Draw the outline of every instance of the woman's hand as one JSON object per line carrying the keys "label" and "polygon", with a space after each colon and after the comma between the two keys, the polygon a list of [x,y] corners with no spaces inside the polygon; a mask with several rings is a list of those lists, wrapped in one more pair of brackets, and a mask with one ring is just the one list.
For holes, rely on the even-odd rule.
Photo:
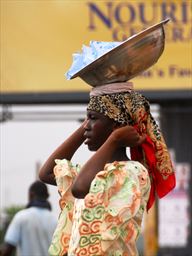
{"label": "woman's hand", "polygon": [[120,147],[134,147],[139,145],[145,141],[146,135],[140,136],[139,134],[133,126],[129,126],[127,125],[125,126],[121,126],[121,127],[114,130],[110,136],[112,140],[114,140],[117,146]]}

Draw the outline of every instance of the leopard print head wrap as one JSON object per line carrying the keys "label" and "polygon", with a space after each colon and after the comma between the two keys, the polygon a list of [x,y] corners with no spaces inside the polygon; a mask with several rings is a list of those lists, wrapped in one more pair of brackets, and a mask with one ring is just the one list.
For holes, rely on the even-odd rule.
{"label": "leopard print head wrap", "polygon": [[[128,92],[124,91],[115,93],[115,92],[106,94],[98,93],[95,96],[94,93],[90,94],[90,100],[86,109],[98,112],[107,116],[120,124],[126,125],[130,125],[135,127],[140,135],[146,134],[146,141],[139,146],[140,147],[130,148],[132,160],[136,160],[140,162],[148,169],[151,180],[151,188],[147,209],[151,207],[155,199],[156,192],[160,199],[175,187],[175,176],[170,157],[169,153],[162,134],[156,122],[151,114],[150,109],[150,104],[144,96],[137,92],[133,90],[129,90]],[[102,93],[102,87],[101,90]]]}

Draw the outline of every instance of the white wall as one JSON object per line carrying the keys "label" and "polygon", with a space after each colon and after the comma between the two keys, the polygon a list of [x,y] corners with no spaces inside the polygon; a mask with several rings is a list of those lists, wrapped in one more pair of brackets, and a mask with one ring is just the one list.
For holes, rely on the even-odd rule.
{"label": "white wall", "polygon": [[[57,108],[51,108],[49,116],[44,113],[39,114],[42,109],[40,106],[36,112],[33,109],[33,117],[29,118],[32,116],[30,107],[26,107],[24,109],[16,107],[17,111],[15,109],[11,109],[14,116],[12,120],[0,123],[1,146],[0,155],[1,161],[0,168],[0,180],[1,184],[0,195],[0,200],[1,212],[6,207],[13,205],[25,205],[27,202],[27,193],[29,185],[37,178],[37,172],[38,166],[42,164],[55,148],[66,139],[68,135],[80,125],[80,122],[73,120],[69,120],[70,116],[66,118],[66,111],[63,112]],[[59,213],[58,198],[59,198],[56,187],[49,185],[50,198],[55,214]],[[78,151],[74,158],[74,162],[83,163],[91,154],[83,144],[82,146]],[[81,107],[77,109],[80,110],[84,117],[85,109]],[[70,112],[73,117],[74,110]],[[82,116],[78,114],[75,119]],[[56,115],[58,120],[54,120]],[[31,121],[27,119],[33,119]]]}

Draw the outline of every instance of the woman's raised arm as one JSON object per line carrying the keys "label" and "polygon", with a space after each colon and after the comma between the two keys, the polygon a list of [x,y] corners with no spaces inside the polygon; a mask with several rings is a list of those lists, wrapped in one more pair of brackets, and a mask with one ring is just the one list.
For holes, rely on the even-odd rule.
{"label": "woman's raised arm", "polygon": [[71,160],[74,154],[84,141],[84,123],[87,121],[83,121],[85,122],[67,139],[51,154],[40,170],[39,175],[40,180],[48,184],[55,185],[56,185],[53,169],[55,165],[55,159],[64,159]]}

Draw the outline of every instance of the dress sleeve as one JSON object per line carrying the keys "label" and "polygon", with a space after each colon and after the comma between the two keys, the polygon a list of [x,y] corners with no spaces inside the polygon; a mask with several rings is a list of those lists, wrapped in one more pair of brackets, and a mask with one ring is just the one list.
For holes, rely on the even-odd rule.
{"label": "dress sleeve", "polygon": [[71,192],[71,188],[73,181],[77,174],[80,168],[80,166],[75,166],[69,161],[65,159],[63,160],[55,160],[56,164],[53,171],[55,176],[56,182],[58,189],[58,191],[61,197],[59,202],[61,210],[60,216],[59,217],[57,226],[52,239],[52,242],[49,248],[49,255],[56,255],[58,256],[63,255],[68,252],[69,240],[70,240],[72,224],[74,203],[75,198],[73,196]]}
{"label": "dress sleeve", "polygon": [[148,173],[145,167],[137,162],[131,161],[127,162],[116,162],[106,165],[104,170],[98,173],[96,177],[93,181],[90,188],[90,192],[85,199],[85,207],[94,207],[95,203],[103,205],[102,225],[100,226],[101,234],[101,243],[102,251],[106,253],[110,247],[112,247],[120,237],[126,244],[129,239],[136,239],[140,227],[143,214],[148,199],[150,188],[150,182]]}
{"label": "dress sleeve", "polygon": [[71,188],[73,181],[77,175],[77,171],[78,172],[80,168],[78,165],[74,166],[71,162],[65,159],[61,160],[57,160],[59,159],[55,160],[56,164],[53,171],[55,176],[56,182],[58,189],[58,191],[61,197],[60,202],[59,201],[61,209],[63,209],[67,201],[74,201],[74,197],[73,197],[71,192]]}

